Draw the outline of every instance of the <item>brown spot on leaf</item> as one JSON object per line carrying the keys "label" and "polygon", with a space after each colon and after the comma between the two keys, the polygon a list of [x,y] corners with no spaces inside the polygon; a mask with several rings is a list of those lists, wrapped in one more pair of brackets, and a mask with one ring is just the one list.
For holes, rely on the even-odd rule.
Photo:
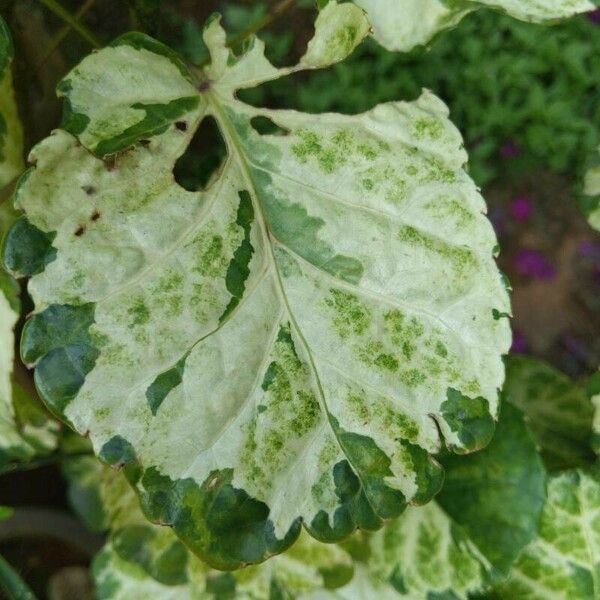
{"label": "brown spot on leaf", "polygon": [[92,195],[96,193],[96,189],[94,186],[88,185],[84,185],[83,187],[82,185],[82,190],[88,195]]}
{"label": "brown spot on leaf", "polygon": [[91,221],[93,222],[97,221],[100,217],[101,216],[99,212],[96,209],[92,214],[90,218]]}
{"label": "brown spot on leaf", "polygon": [[80,237],[84,233],[86,229],[85,225],[82,225],[78,227],[78,228],[74,233],[75,236]]}
{"label": "brown spot on leaf", "polygon": [[184,132],[188,130],[187,129],[188,126],[186,121],[177,121],[175,124],[176,128],[180,131]]}

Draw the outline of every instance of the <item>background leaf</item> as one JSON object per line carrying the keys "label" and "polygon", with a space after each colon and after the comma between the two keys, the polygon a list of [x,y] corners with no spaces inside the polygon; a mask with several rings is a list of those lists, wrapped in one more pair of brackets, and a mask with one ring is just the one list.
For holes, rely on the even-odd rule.
{"label": "background leaf", "polygon": [[373,28],[375,38],[389,50],[407,51],[419,45],[426,44],[437,33],[454,26],[467,14],[482,7],[488,7],[503,11],[516,18],[527,21],[542,22],[565,18],[581,12],[590,11],[595,7],[589,0],[577,0],[567,3],[562,0],[481,0],[474,1],[462,0],[447,2],[441,0],[353,0],[366,11]]}
{"label": "background leaf", "polygon": [[563,469],[591,464],[594,460],[591,444],[593,409],[585,382],[578,383],[541,361],[530,357],[514,355],[507,358],[507,377],[503,392],[503,398],[508,402],[518,407],[527,415],[531,427],[541,448],[545,463],[550,470]]}

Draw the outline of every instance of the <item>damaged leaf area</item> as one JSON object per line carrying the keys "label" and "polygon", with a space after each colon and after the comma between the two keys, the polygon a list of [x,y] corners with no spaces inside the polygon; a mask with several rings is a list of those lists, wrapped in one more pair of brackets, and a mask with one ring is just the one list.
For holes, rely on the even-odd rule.
{"label": "damaged leaf area", "polygon": [[[444,446],[461,455],[484,447],[493,435],[504,371],[501,356],[510,346],[509,299],[492,254],[497,243],[478,190],[463,169],[467,154],[442,102],[426,91],[413,103],[391,102],[355,116],[261,109],[237,101],[235,91],[300,70],[325,67],[349,54],[370,29],[362,11],[353,4],[329,3],[317,19],[314,37],[296,68],[276,69],[265,59],[263,44],[256,38],[241,56],[231,55],[217,19],[203,33],[212,61],[203,71],[190,71],[171,50],[140,34],[129,34],[83,60],[58,87],[66,102],[63,127],[36,146],[29,157],[34,166],[17,186],[16,205],[26,213],[8,235],[3,258],[13,272],[31,277],[29,289],[37,308],[25,327],[21,351],[24,362],[36,365],[35,382],[50,409],[80,432],[88,434],[103,461],[125,469],[149,520],[170,526],[192,551],[218,569],[233,569],[263,560],[290,547],[303,525],[318,541],[339,541],[357,529],[376,530],[411,504],[425,504],[441,488],[442,468],[431,456]],[[229,155],[204,191],[188,192],[174,182],[172,168],[205,117],[216,119]],[[273,122],[280,134],[260,135],[252,126],[256,116]]]}
{"label": "damaged leaf area", "polygon": [[482,8],[491,8],[507,14],[519,20],[538,23],[550,22],[594,9],[595,5],[590,0],[353,0],[355,4],[364,9],[372,25],[374,38],[388,50],[408,51],[415,47],[428,43],[438,32],[454,27],[469,13]]}

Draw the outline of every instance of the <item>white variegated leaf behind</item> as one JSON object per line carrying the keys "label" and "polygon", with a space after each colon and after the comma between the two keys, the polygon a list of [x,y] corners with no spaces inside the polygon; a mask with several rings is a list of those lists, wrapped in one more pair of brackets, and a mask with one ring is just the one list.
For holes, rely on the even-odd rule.
{"label": "white variegated leaf behind", "polygon": [[473,11],[485,7],[495,9],[521,20],[535,22],[545,22],[569,17],[582,12],[593,10],[594,6],[589,0],[460,0],[456,1],[432,0],[352,0],[364,9],[373,27],[373,34],[377,41],[389,50],[409,51],[416,46],[425,45],[439,32],[454,26],[466,15]]}

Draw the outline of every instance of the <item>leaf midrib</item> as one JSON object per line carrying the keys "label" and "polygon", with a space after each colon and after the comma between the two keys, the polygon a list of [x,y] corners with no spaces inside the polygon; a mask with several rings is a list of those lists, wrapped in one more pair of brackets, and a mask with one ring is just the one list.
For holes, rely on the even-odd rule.
{"label": "leaf midrib", "polygon": [[[212,91],[206,92],[209,106],[213,110],[213,114],[217,121],[222,127],[222,132],[226,141],[229,141],[229,148],[237,156],[243,176],[247,186],[251,191],[251,196],[269,258],[275,277],[276,287],[288,315],[308,358],[317,386],[321,409],[326,416],[331,430],[342,452],[348,461],[361,484],[363,491],[366,489],[360,473],[347,454],[332,420],[332,416],[328,408],[322,383],[310,348],[294,316],[288,301],[273,252],[273,248],[270,239],[270,234],[262,208],[258,199],[258,194],[248,166],[248,162],[242,149],[242,143],[230,121],[221,106],[218,98]],[[380,518],[366,492],[365,497],[373,513]]]}

